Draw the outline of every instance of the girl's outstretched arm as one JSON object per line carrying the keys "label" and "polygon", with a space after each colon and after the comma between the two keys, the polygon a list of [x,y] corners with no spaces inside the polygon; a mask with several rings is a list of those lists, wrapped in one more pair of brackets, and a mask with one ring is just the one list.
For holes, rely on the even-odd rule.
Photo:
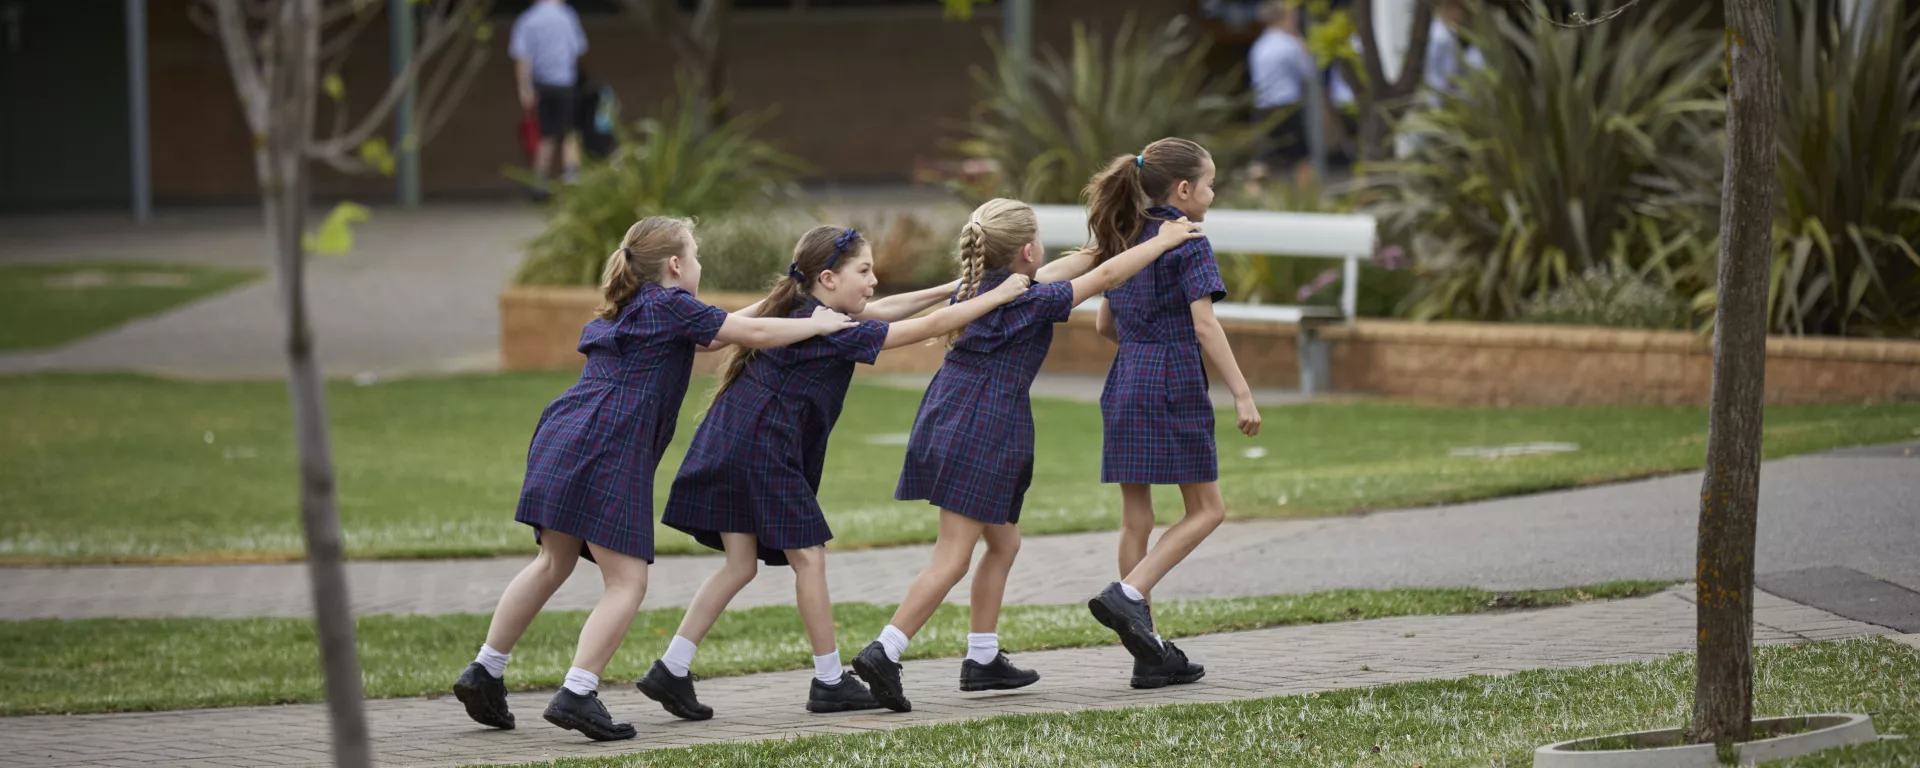
{"label": "girl's outstretched arm", "polygon": [[1095,266],[1096,260],[1089,251],[1082,249],[1067,254],[1046,263],[1037,271],[1034,282],[1043,283],[1059,282],[1073,279],[1085,274]]}
{"label": "girl's outstretched arm", "polygon": [[891,324],[882,349],[888,349],[917,343],[955,331],[992,310],[1018,297],[1026,291],[1032,282],[1026,275],[1013,274],[992,291],[941,309],[923,317],[915,317]]}
{"label": "girl's outstretched arm", "polygon": [[869,302],[861,312],[852,316],[859,321],[871,320],[894,323],[906,320],[951,297],[959,287],[958,280],[940,286],[886,297]]}
{"label": "girl's outstretched arm", "polygon": [[1155,237],[1141,243],[1102,263],[1085,274],[1072,279],[1073,302],[1076,306],[1087,299],[1119,285],[1163,255],[1191,240],[1205,237],[1186,217],[1163,223]]}
{"label": "girl's outstretched arm", "polygon": [[[729,319],[736,317],[745,318],[758,318],[760,309],[766,300],[762,299],[738,311],[729,313]],[[695,351],[701,353],[718,351],[727,347],[728,343],[717,338],[707,345],[696,345]]]}
{"label": "girl's outstretched arm", "polygon": [[845,315],[825,307],[816,307],[812,315],[806,318],[763,318],[730,314],[714,337],[716,341],[756,349],[785,346],[816,336],[825,335],[853,327],[857,324]]}

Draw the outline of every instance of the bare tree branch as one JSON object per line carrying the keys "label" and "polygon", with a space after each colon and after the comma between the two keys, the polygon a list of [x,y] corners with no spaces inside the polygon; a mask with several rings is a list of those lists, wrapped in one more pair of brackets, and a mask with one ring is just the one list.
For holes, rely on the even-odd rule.
{"label": "bare tree branch", "polygon": [[217,20],[219,34],[238,97],[256,143],[263,140],[266,130],[267,106],[267,93],[258,64],[254,60],[243,13],[238,0],[202,0],[212,4]]}
{"label": "bare tree branch", "polygon": [[308,151],[310,158],[323,159],[328,155],[349,154],[379,129],[401,97],[406,93],[408,84],[416,78],[424,62],[432,58],[454,35],[467,31],[474,18],[473,12],[479,3],[475,0],[451,0],[443,11],[428,15],[424,32],[412,60],[408,62],[403,72],[391,82],[381,98],[352,129],[311,145]]}
{"label": "bare tree branch", "polygon": [[451,118],[455,107],[461,100],[485,61],[487,52],[483,45],[469,36],[461,36],[447,53],[441,65],[428,80],[426,87],[422,89],[417,112],[415,147],[424,146]]}
{"label": "bare tree branch", "polygon": [[1619,16],[1639,4],[1643,0],[1631,0],[1590,20],[1583,12],[1575,11],[1569,13],[1569,21],[1564,22],[1548,17],[1540,7],[1538,0],[1518,0],[1521,4],[1525,5],[1534,16],[1554,26],[1570,29],[1579,29],[1606,23]]}

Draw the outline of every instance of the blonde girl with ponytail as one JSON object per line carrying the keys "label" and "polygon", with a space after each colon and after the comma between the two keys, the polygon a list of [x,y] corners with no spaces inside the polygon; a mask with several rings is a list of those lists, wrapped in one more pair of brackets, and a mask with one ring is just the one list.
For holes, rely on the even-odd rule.
{"label": "blonde girl with ponytail", "polygon": [[872,364],[882,350],[924,342],[955,330],[1020,296],[1029,282],[1023,277],[921,317],[912,317],[948,296],[951,288],[874,300],[873,255],[864,237],[855,230],[822,225],[806,233],[795,247],[792,263],[759,308],[767,316],[804,317],[824,306],[861,320],[854,328],[778,349],[733,351],[709,410],[697,430],[673,484],[662,522],[725,554],[727,563],[701,585],[665,654],[639,682],[641,691],[678,717],[703,721],[713,712],[698,701],[689,672],[697,646],[735,594],[756,576],[759,562],[793,567],[797,603],[811,645],[815,670],[806,702],[809,712],[835,712],[877,707],[866,686],[844,674],[836,643],[825,569],[825,545],[832,535],[817,499],[829,436],[841,412],[856,363]]}
{"label": "blonde girl with ponytail", "polygon": [[927,501],[939,510],[939,535],[930,563],[914,581],[889,624],[852,662],[881,704],[902,713],[912,708],[904,692],[900,659],[909,642],[967,571],[976,543],[984,537],[988,545],[972,581],[969,649],[959,671],[960,689],[968,691],[1017,689],[1038,681],[1038,673],[1014,667],[998,646],[997,620],[1009,572],[1021,541],[1017,525],[1034,462],[1034,431],[1028,391],[1051,344],[1054,324],[1066,321],[1074,306],[1123,282],[1167,252],[1201,235],[1185,220],[1166,223],[1153,238],[1096,266],[1089,253],[1075,253],[1048,265],[1033,209],[1020,201],[996,198],[977,208],[958,236],[959,300],[993,290],[1011,280],[1035,277],[1039,285],[951,334],[945,362],[930,384],[915,420],[895,498]]}
{"label": "blonde girl with ponytail", "polygon": [[540,552],[504,590],[479,654],[454,684],[454,692],[474,721],[496,728],[513,729],[516,720],[507,707],[503,677],[513,646],[581,557],[597,562],[606,590],[585,624],[563,688],[555,694],[544,714],[547,721],[599,741],[633,738],[632,725],[614,721],[597,697],[598,679],[623,639],[644,596],[653,550],[653,476],[672,435],[688,384],[696,346],[730,344],[754,348],[776,347],[853,327],[851,318],[827,307],[791,318],[761,318],[728,313],[697,300],[701,270],[698,245],[689,221],[652,216],[633,225],[606,263],[597,315],[584,329],[578,349],[587,358],[579,380],[543,411],[532,440],[516,520],[532,527]]}

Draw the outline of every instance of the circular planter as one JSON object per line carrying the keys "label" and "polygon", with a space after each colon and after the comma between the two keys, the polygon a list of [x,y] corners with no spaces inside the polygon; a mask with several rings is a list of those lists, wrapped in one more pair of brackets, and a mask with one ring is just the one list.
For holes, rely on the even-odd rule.
{"label": "circular planter", "polygon": [[[1673,728],[1577,739],[1543,746],[1535,750],[1534,768],[1718,768],[1719,764],[1714,744],[1682,744],[1684,729]],[[1736,744],[1734,749],[1741,764],[1798,756],[1836,747],[1878,740],[1869,716],[1856,714],[1817,714],[1754,719],[1756,733],[1790,731],[1783,735]]]}

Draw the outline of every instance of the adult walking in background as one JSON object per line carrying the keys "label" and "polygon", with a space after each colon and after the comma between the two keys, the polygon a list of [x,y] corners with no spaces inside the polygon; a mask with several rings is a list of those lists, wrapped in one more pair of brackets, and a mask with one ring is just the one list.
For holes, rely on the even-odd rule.
{"label": "adult walking in background", "polygon": [[564,0],[538,0],[517,18],[510,37],[509,53],[514,62],[520,102],[523,108],[536,114],[540,130],[540,140],[533,162],[535,195],[543,198],[557,146],[562,156],[562,178],[569,183],[576,178],[580,154],[578,134],[574,129],[578,60],[587,50],[587,40],[577,15]]}
{"label": "adult walking in background", "polygon": [[1298,10],[1286,0],[1268,0],[1260,7],[1260,18],[1268,26],[1250,49],[1248,68],[1254,92],[1254,118],[1265,121],[1278,111],[1285,114],[1269,134],[1267,151],[1262,154],[1277,172],[1292,168],[1297,186],[1305,186],[1310,168],[1305,162],[1308,154],[1305,130],[1310,79],[1318,76],[1318,67],[1300,34]]}

